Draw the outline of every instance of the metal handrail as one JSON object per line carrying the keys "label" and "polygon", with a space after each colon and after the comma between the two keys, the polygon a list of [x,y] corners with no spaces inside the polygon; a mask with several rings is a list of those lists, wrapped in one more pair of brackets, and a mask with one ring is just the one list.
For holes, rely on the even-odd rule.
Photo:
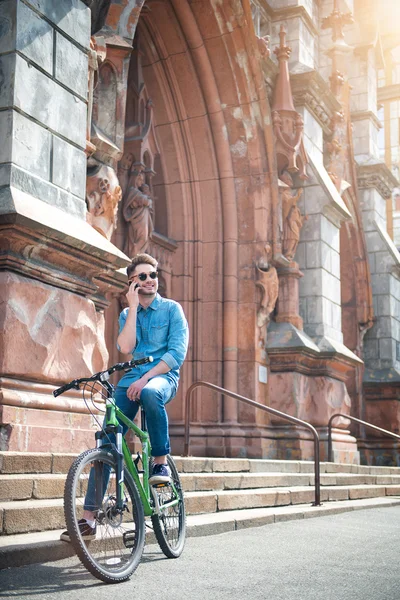
{"label": "metal handrail", "polygon": [[191,395],[195,388],[202,386],[212,389],[225,395],[275,415],[276,416],[304,427],[311,431],[314,437],[314,461],[315,483],[315,499],[314,506],[320,506],[320,464],[319,435],[315,428],[310,424],[295,417],[288,415],[270,407],[265,406],[259,403],[208,382],[203,381],[199,381],[192,384],[188,389],[186,393],[185,404],[185,431],[184,452],[183,456],[189,456],[190,418],[190,405]]}
{"label": "metal handrail", "polygon": [[328,427],[328,462],[332,462],[332,424],[333,420],[338,417],[343,417],[347,419],[361,424],[381,432],[393,437],[400,439],[400,435],[394,433],[386,430],[370,423],[359,419],[352,416],[346,415],[340,413],[336,413],[329,418]]}

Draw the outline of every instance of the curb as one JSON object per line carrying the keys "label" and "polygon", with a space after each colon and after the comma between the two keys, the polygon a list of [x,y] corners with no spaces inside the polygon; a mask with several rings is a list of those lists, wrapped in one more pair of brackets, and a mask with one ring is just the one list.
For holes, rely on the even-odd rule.
{"label": "curb", "polygon": [[[214,535],[242,529],[281,522],[339,514],[350,511],[400,505],[400,497],[389,497],[329,502],[318,507],[307,504],[278,507],[248,509],[196,515],[187,516],[187,537],[196,537]],[[10,536],[0,538],[0,569],[12,568],[33,564],[57,561],[74,556],[75,552],[70,544],[59,540],[60,533],[64,530],[52,530],[52,531]],[[152,531],[148,531],[146,535],[146,544],[154,544],[155,540]]]}

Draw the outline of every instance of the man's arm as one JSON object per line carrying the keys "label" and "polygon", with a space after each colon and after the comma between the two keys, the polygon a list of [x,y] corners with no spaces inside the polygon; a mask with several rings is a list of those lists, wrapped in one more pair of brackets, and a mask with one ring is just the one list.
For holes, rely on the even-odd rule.
{"label": "man's arm", "polygon": [[128,314],[124,325],[117,339],[117,344],[120,351],[124,354],[128,354],[132,352],[136,345],[136,331],[137,309],[139,303],[138,288],[135,289],[135,284],[130,284],[128,292],[126,295],[129,307]]}
{"label": "man's arm", "polygon": [[167,350],[161,358],[165,362],[169,365],[170,369],[178,369],[182,365],[187,353],[189,338],[188,324],[182,308],[179,303],[174,303],[171,308]]}
{"label": "man's arm", "polygon": [[134,382],[128,387],[127,392],[127,397],[131,400],[135,400],[140,398],[140,394],[142,390],[149,380],[153,377],[159,375],[168,373],[170,371],[170,367],[161,359],[160,362],[148,371],[139,379]]}
{"label": "man's arm", "polygon": [[140,398],[140,394],[143,388],[152,377],[167,373],[172,369],[176,369],[180,367],[186,355],[188,344],[188,325],[182,309],[179,304],[174,304],[171,310],[168,339],[167,352],[161,358],[160,362],[149,370],[139,379],[131,384],[126,392],[129,399],[134,400]]}

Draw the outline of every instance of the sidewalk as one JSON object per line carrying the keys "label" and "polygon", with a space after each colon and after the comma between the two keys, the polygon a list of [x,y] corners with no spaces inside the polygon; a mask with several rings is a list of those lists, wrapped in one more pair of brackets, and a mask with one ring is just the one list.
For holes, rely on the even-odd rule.
{"label": "sidewalk", "polygon": [[0,572],[0,595],[4,598],[59,600],[109,600],[111,594],[120,594],[124,598],[139,598],[143,600],[164,600],[168,598],[198,600],[348,600],[400,600],[400,506],[370,509],[311,519],[302,519],[203,537],[189,538],[183,554],[179,560],[167,560],[156,546],[147,546],[142,562],[130,581],[113,587],[97,582],[74,557],[56,562],[9,569]]}

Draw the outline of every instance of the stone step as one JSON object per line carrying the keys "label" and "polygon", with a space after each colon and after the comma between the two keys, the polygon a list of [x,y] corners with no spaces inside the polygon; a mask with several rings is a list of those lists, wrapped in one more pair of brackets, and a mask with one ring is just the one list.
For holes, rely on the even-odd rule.
{"label": "stone step", "polygon": [[[180,474],[184,491],[234,490],[279,487],[308,486],[314,486],[314,475],[307,473],[281,473],[277,472],[269,473],[248,472],[238,473],[184,473]],[[29,474],[0,474],[0,502],[17,500],[63,498],[66,474],[42,473],[33,473]],[[320,475],[321,486],[366,485],[400,485],[400,475],[379,475],[344,473],[327,473]]]}
{"label": "stone step", "polygon": [[[314,502],[315,496],[313,487],[299,487],[288,488],[262,488],[246,490],[227,490],[203,492],[186,492],[185,499],[188,514],[211,513],[221,511],[276,506],[293,505]],[[400,496],[400,485],[377,486],[371,485],[357,485],[355,486],[335,486],[321,488],[321,502],[347,500],[366,498],[392,496]]]}
{"label": "stone step", "polygon": [[[183,473],[219,473],[246,472],[257,473],[261,472],[298,473],[314,473],[314,465],[313,461],[293,461],[262,459],[235,459],[191,457],[174,457],[179,471]],[[48,453],[29,453],[0,451],[0,474],[18,474],[41,473],[66,474],[72,462],[77,455],[72,453],[68,454]],[[320,462],[320,473],[345,473],[379,475],[400,475],[400,467],[368,466]]]}
{"label": "stone step", "polygon": [[[277,522],[319,517],[331,514],[337,514],[354,510],[369,509],[400,504],[400,498],[387,497],[331,502],[315,507],[308,504],[226,511],[209,514],[189,515],[187,519],[187,537],[213,535],[245,528],[272,524]],[[56,530],[0,537],[0,569],[59,560],[75,555],[71,544],[59,541],[59,537],[64,528]],[[152,533],[146,536],[146,543],[154,543]]]}
{"label": "stone step", "polygon": [[[217,512],[231,510],[313,503],[315,495],[313,487],[307,486],[295,486],[293,487],[279,487],[235,490],[191,491],[185,493],[186,510],[188,515]],[[15,534],[56,529],[63,527],[65,523],[63,505],[63,498],[33,499],[16,501],[0,502],[0,525],[3,537]],[[392,496],[400,496],[400,485],[355,485],[353,486],[328,486],[321,488],[321,502],[366,498]]]}
{"label": "stone step", "polygon": [[36,474],[20,474],[0,475],[0,502],[16,500],[62,498],[64,493],[64,486],[66,478],[65,474],[40,473]]}

